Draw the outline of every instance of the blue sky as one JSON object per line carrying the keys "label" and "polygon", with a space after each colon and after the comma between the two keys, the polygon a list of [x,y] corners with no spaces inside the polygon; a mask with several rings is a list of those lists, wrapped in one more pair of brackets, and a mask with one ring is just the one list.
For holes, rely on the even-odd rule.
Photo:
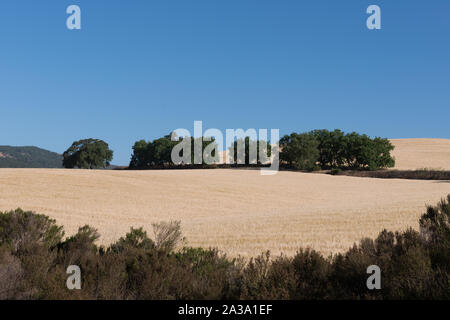
{"label": "blue sky", "polygon": [[[128,164],[133,143],[140,139],[153,139],[164,135],[177,128],[193,129],[193,120],[202,120],[204,128],[279,128],[282,134],[319,128],[340,129],[391,138],[422,137],[449,138],[450,100],[450,0],[423,1],[401,0],[392,1],[254,0],[126,0],[68,0],[1,0],[0,8],[0,145],[34,145],[61,153],[75,140],[91,137],[105,140],[115,152],[114,164]],[[382,29],[373,31],[366,29],[366,8],[371,4],[380,5],[382,14]],[[80,5],[82,12],[82,29],[70,31],[66,27],[66,8],[72,4]]]}

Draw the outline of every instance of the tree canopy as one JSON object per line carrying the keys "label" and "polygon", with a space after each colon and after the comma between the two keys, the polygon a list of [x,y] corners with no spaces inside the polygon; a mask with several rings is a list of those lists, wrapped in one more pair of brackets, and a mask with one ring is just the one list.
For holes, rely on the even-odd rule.
{"label": "tree canopy", "polygon": [[[136,142],[133,147],[133,152],[130,163],[130,168],[146,168],[154,166],[173,165],[172,156],[172,151],[176,145],[180,144],[180,141],[171,141],[171,134],[170,134],[163,137],[150,141],[141,140]],[[185,139],[190,139],[190,160],[183,164],[195,164],[194,154],[195,142],[201,139],[202,153],[201,163],[205,165],[205,160],[204,155],[206,147],[211,144],[214,148],[209,156],[216,157],[216,144],[214,138],[200,137],[202,138],[185,137]],[[180,150],[180,156],[182,156],[183,150]]]}
{"label": "tree canopy", "polygon": [[76,141],[63,153],[63,166],[66,168],[77,168],[86,169],[105,168],[110,165],[110,162],[113,157],[113,151],[109,149],[108,144],[102,140],[89,138],[82,140]]}
{"label": "tree canopy", "polygon": [[300,170],[308,170],[308,171],[316,169],[320,153],[318,147],[319,143],[315,136],[311,133],[301,133],[303,134],[293,133],[285,136],[280,140],[280,146],[282,149],[280,156],[280,161],[285,161],[288,165]]}
{"label": "tree canopy", "polygon": [[[244,140],[241,138],[235,141],[234,141],[233,145],[229,147],[229,151],[233,154],[233,159],[234,163],[239,164],[243,164],[247,165],[252,164],[262,164],[268,159],[261,159],[260,152],[266,158],[270,159],[271,153],[271,147],[270,143],[264,140],[254,140],[247,136]],[[245,159],[240,154],[242,151]],[[259,149],[261,145],[262,149]],[[244,160],[244,163],[241,162]]]}
{"label": "tree canopy", "polygon": [[389,140],[377,137],[373,139],[366,135],[354,132],[346,134],[340,130],[329,131],[327,130],[314,130],[310,132],[301,134],[295,133],[284,136],[280,141],[280,146],[281,150],[280,159],[289,165],[298,169],[307,170],[311,170],[316,167],[324,169],[335,168],[362,169],[374,170],[392,167],[395,165],[395,159],[390,155],[394,147]]}

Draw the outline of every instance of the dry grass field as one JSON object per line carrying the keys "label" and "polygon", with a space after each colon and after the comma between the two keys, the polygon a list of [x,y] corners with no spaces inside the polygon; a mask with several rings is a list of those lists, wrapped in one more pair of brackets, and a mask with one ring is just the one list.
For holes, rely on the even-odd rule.
{"label": "dry grass field", "polygon": [[441,169],[450,170],[450,139],[392,139],[391,141],[394,145],[396,147],[392,155],[396,158],[396,169],[407,170],[412,170],[422,168]]}
{"label": "dry grass field", "polygon": [[[409,227],[418,228],[418,219],[425,209],[425,204],[434,204],[450,192],[450,181],[429,181],[365,178],[291,172],[280,172],[274,176],[261,176],[257,170],[232,170],[226,169],[204,170],[132,171],[101,171],[50,169],[0,169],[0,210],[10,210],[18,207],[49,215],[63,225],[69,235],[86,223],[99,229],[102,244],[110,243],[126,233],[131,226],[144,228],[151,234],[151,224],[158,221],[181,220],[184,234],[191,246],[216,247],[230,255],[254,256],[269,248],[274,254],[284,253],[291,255],[300,247],[311,247],[325,254],[341,252],[363,237],[374,237],[384,228],[391,230],[401,230]],[[434,148],[435,142],[430,140],[424,147],[422,140],[418,141],[416,151],[412,146],[413,142],[395,140],[397,145],[396,156],[400,167],[445,167],[445,161],[450,162],[447,139],[436,143],[445,149]],[[404,155],[421,155],[422,159],[403,159]],[[433,150],[426,153],[419,150]],[[437,158],[435,163],[430,155]]]}

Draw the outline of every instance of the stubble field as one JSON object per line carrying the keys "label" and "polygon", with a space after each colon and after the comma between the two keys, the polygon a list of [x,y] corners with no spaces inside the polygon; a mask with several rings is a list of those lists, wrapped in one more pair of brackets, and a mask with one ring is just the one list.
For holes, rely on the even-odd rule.
{"label": "stubble field", "polygon": [[[314,173],[281,172],[273,176],[261,176],[257,170],[236,170],[220,169],[208,170],[122,171],[44,169],[0,169],[0,211],[14,209],[19,207],[48,215],[65,227],[67,235],[73,234],[81,225],[88,224],[98,229],[101,235],[100,244],[109,244],[125,234],[132,227],[143,227],[151,234],[151,223],[160,221],[181,220],[183,232],[191,246],[216,247],[230,255],[254,256],[266,250],[276,254],[292,255],[299,247],[311,247],[325,254],[341,252],[363,237],[375,237],[382,229],[403,230],[409,227],[418,228],[418,219],[425,209],[425,204],[434,204],[440,199],[450,193],[450,181],[430,181],[365,178],[327,175]],[[417,141],[415,150],[413,139],[393,143],[398,145],[395,155],[400,169],[423,167],[444,167],[450,165],[450,140]],[[420,151],[424,148],[436,149],[436,144],[440,144],[441,152],[435,152],[435,160],[429,158],[433,152]],[[422,160],[416,157],[422,153]]]}

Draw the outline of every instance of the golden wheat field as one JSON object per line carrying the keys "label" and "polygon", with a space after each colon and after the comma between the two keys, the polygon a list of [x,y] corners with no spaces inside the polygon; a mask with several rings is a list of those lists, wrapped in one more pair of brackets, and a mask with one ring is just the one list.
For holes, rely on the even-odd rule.
{"label": "golden wheat field", "polygon": [[450,139],[392,139],[391,141],[395,148],[392,154],[396,159],[396,169],[412,170],[421,168],[440,169],[450,170]]}
{"label": "golden wheat field", "polygon": [[[291,256],[299,247],[311,247],[325,254],[341,252],[363,237],[374,237],[384,228],[391,230],[402,230],[409,227],[418,228],[418,219],[425,209],[425,204],[434,204],[450,192],[450,181],[430,181],[366,178],[328,175],[315,173],[281,172],[273,176],[261,176],[257,170],[237,170],[223,169],[199,170],[131,171],[41,169],[0,169],[0,211],[9,210],[19,207],[48,215],[64,226],[67,235],[73,234],[81,225],[88,224],[98,229],[101,235],[100,244],[109,244],[125,234],[132,227],[144,227],[151,236],[152,222],[181,220],[184,235],[191,246],[216,247],[229,255],[251,257],[269,249],[274,254],[284,253]],[[441,167],[450,161],[448,140],[441,140],[441,152],[420,152],[424,142],[418,143],[415,151],[412,145],[414,140],[397,142],[396,158],[400,166]],[[402,158],[414,153],[425,158],[410,160]],[[434,145],[435,140],[429,140],[429,144]],[[429,156],[436,156],[435,162]]]}

